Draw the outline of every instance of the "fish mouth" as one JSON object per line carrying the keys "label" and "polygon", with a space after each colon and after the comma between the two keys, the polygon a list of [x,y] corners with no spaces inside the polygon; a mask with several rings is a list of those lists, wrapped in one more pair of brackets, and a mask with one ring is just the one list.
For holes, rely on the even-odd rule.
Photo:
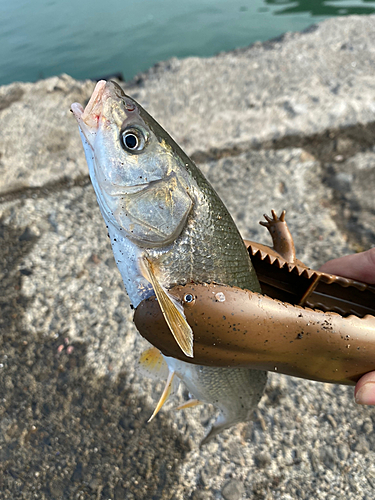
{"label": "fish mouth", "polygon": [[71,106],[71,110],[74,115],[85,138],[92,150],[93,148],[93,143],[99,126],[99,122],[102,114],[103,106],[103,97],[107,82],[102,80],[97,83],[90,99],[85,108],[79,103],[73,103]]}

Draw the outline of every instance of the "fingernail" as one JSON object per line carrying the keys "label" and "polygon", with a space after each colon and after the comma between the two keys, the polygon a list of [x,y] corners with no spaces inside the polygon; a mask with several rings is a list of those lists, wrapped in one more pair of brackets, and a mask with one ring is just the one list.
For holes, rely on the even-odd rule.
{"label": "fingernail", "polygon": [[375,405],[375,382],[366,382],[355,394],[355,400],[357,404],[366,405]]}

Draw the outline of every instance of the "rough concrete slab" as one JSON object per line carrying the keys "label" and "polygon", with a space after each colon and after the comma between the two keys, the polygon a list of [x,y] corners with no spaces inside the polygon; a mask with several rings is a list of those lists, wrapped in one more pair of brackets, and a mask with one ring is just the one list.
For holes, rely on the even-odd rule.
{"label": "rough concrete slab", "polygon": [[279,214],[285,209],[287,213],[287,220],[295,241],[298,258],[312,267],[317,268],[332,257],[333,251],[342,254],[350,252],[344,236],[338,231],[335,217],[332,217],[332,190],[322,183],[323,170],[321,163],[299,148],[290,149],[250,151],[239,155],[209,162],[201,165],[202,170],[214,185],[219,195],[225,202],[230,212],[236,215],[236,221],[243,238],[255,241],[262,241],[272,246],[272,240],[265,228],[258,224],[265,212],[270,216],[272,208]]}
{"label": "rough concrete slab", "polygon": [[64,75],[39,82],[35,84],[25,83],[16,83],[0,88],[0,194],[29,187],[35,187],[67,179],[75,179],[87,173],[85,162],[80,153],[80,144],[75,132],[69,110],[72,99],[84,101],[93,89],[93,82],[79,83]]}
{"label": "rough concrete slab", "polygon": [[288,135],[313,134],[329,128],[341,127],[357,123],[366,123],[374,121],[375,51],[375,16],[353,16],[327,20],[301,33],[288,33],[279,39],[264,43],[257,43],[250,47],[211,58],[189,58],[182,60],[174,59],[161,64],[136,80],[139,84],[128,90],[148,108],[190,154],[195,151],[246,144],[254,144]]}
{"label": "rough concrete slab", "polygon": [[[150,424],[146,424],[163,385],[144,378],[137,369],[137,359],[146,343],[135,331],[128,299],[125,295],[91,185],[87,181],[85,164],[76,127],[67,110],[72,100],[84,101],[90,94],[93,82],[77,82],[65,76],[32,84],[14,84],[0,89],[1,144],[0,267],[0,497],[6,499],[161,499],[186,500],[233,498],[265,500],[274,499],[372,499],[375,485],[375,409],[355,406],[352,388],[319,383],[273,374],[253,422],[230,429],[201,450],[197,447],[214,413],[210,406],[175,412],[173,407],[187,396],[183,390]],[[365,75],[371,75],[374,17],[355,17],[326,22],[310,33],[289,35],[283,40],[206,60],[192,59],[160,65],[133,88],[156,114],[189,149],[230,210],[244,236],[264,242],[270,241],[258,222],[265,211],[286,209],[300,259],[313,266],[349,251],[374,245],[375,184],[374,137],[367,98],[361,101],[357,92],[365,92]],[[335,51],[337,59],[355,53],[363,72],[355,72],[350,65],[335,68],[346,86],[332,95],[322,86],[322,98],[309,109],[309,122],[299,129],[296,115],[291,136],[276,97],[287,93],[306,98],[293,67],[292,53],[306,44],[308,76],[320,75],[326,64],[336,67],[324,55],[323,46],[341,47],[350,40],[350,47]],[[250,92],[267,93],[266,78],[273,82],[267,98],[250,121],[239,101],[245,80],[231,76],[229,60],[239,61],[244,69],[255,58],[262,66]],[[213,111],[219,117],[230,104],[236,109],[224,130],[212,121],[205,95],[211,95]],[[357,110],[333,120],[327,111],[328,97],[348,102],[346,110]],[[278,139],[270,140],[268,117],[272,116]],[[22,148],[12,144],[23,122]],[[233,91],[220,100],[226,77]],[[202,98],[202,115],[190,105]],[[63,147],[52,146],[59,129]],[[43,124],[50,135],[44,139]]]}
{"label": "rough concrete slab", "polygon": [[333,199],[340,208],[338,223],[339,227],[347,231],[351,241],[358,251],[365,248],[370,244],[375,246],[375,206],[374,202],[375,174],[375,156],[374,147],[364,152],[357,153],[345,161],[340,156],[336,162],[326,164],[324,183],[332,188]]}
{"label": "rough concrete slab", "polygon": [[[373,122],[375,109],[375,16],[353,16],[328,20],[301,33],[288,33],[279,39],[210,58],[173,59],[158,65],[125,86],[125,90],[142,104],[169,132],[189,154],[215,149],[222,150],[237,148],[244,150],[288,136],[304,136],[319,133],[329,129]],[[77,181],[87,171],[81,153],[81,146],[70,117],[69,106],[74,101],[85,103],[90,96],[95,83],[88,81],[80,85],[67,75],[33,84],[16,83],[0,88],[0,194],[24,187],[36,187],[55,182]],[[46,93],[55,103],[54,109],[50,109]]]}

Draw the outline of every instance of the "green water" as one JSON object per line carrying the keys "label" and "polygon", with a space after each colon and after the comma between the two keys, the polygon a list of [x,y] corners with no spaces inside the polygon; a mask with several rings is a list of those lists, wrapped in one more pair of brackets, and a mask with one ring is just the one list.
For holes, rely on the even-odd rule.
{"label": "green water", "polygon": [[0,1],[0,85],[16,81],[32,81],[65,72],[76,78],[98,78],[120,72],[128,79],[158,62],[172,57],[207,56],[278,36],[287,31],[298,31],[329,17],[341,15],[375,13],[375,1],[347,0],[301,0],[297,1],[275,0],[163,0],[121,0],[88,0],[60,2],[56,0],[14,0],[10,2]]}

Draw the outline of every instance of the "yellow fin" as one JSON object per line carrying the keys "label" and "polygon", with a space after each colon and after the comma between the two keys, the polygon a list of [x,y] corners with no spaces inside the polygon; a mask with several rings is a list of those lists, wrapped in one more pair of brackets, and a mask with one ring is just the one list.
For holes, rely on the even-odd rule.
{"label": "yellow fin", "polygon": [[191,399],[179,405],[176,409],[176,410],[180,410],[189,408],[202,404],[202,402],[196,399]]}
{"label": "yellow fin", "polygon": [[193,357],[193,332],[184,315],[182,308],[167,292],[159,283],[155,276],[150,262],[147,257],[143,257],[143,261],[147,276],[145,276],[152,285],[159,303],[161,309],[165,319],[177,343],[186,356]]}
{"label": "yellow fin", "polygon": [[164,379],[168,377],[169,369],[162,355],[158,349],[154,347],[145,350],[141,355],[139,359],[139,366],[141,373],[149,377],[157,380]]}
{"label": "yellow fin", "polygon": [[152,422],[151,421],[157,414],[158,413],[169,396],[171,391],[171,388],[174,376],[174,372],[170,371],[162,394],[153,413],[149,419],[148,422]]}

